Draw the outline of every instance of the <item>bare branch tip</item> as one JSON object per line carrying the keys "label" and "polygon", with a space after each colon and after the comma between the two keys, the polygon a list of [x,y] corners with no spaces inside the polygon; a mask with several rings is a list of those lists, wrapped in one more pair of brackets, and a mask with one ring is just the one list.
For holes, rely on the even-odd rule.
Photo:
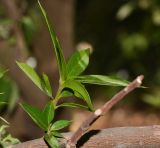
{"label": "bare branch tip", "polygon": [[94,113],[96,116],[100,116],[102,114],[102,110],[101,109],[97,109]]}
{"label": "bare branch tip", "polygon": [[137,77],[136,81],[140,84],[141,84],[143,79],[145,78],[143,77],[145,76],[141,75]]}

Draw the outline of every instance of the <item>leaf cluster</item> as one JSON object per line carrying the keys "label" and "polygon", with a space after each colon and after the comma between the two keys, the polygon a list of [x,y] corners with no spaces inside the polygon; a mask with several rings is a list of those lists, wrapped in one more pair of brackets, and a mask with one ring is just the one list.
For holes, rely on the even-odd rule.
{"label": "leaf cluster", "polygon": [[5,148],[13,145],[16,144],[20,143],[21,142],[17,139],[13,137],[9,134],[6,132],[6,128],[8,128],[8,125],[1,125],[0,128],[0,136],[1,134],[0,139],[0,147]]}
{"label": "leaf cluster", "polygon": [[[58,39],[55,33],[54,29],[51,25],[47,15],[44,9],[38,0],[41,11],[43,15],[49,31],[53,46],[53,50],[56,56],[56,60],[58,65],[59,75],[59,87],[56,94],[54,96],[53,94],[49,79],[46,74],[42,74],[42,76],[39,76],[34,69],[30,66],[24,63],[18,62],[17,63],[19,67],[33,82],[36,86],[50,98],[50,100],[47,104],[42,111],[37,108],[32,106],[25,103],[21,104],[22,107],[39,127],[43,129],[45,132],[44,138],[51,147],[59,147],[58,138],[63,137],[58,131],[69,125],[71,121],[65,120],[54,121],[55,110],[60,107],[77,107],[91,111],[95,111],[94,110],[90,96],[86,88],[85,89],[85,84],[107,85],[110,86],[126,86],[129,82],[122,80],[113,78],[108,76],[100,75],[83,75],[83,73],[86,69],[89,63],[90,49],[82,49],[78,50],[66,61],[64,57],[63,52]],[[60,99],[70,96],[75,96],[75,98],[79,98],[83,100],[87,105],[72,103],[73,102],[67,103],[63,103],[59,104]]]}

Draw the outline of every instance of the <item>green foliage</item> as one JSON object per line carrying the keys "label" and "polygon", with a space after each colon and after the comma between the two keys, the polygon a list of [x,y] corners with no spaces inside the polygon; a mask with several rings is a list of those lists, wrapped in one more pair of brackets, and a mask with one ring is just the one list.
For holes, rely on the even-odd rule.
{"label": "green foliage", "polygon": [[14,21],[9,20],[11,19],[5,18],[7,19],[0,19],[0,38],[8,40],[10,38],[10,34],[11,26],[13,22]]}
{"label": "green foliage", "polygon": [[62,138],[63,136],[58,132],[56,132],[66,127],[70,124],[70,121],[66,120],[60,120],[55,122],[49,127],[48,131],[44,136],[45,142],[46,140],[48,144],[53,148],[59,148],[60,146],[57,138]]}
{"label": "green foliage", "polygon": [[[81,97],[87,104],[91,111],[92,110],[93,112],[93,108],[91,100],[88,92],[85,88],[84,85],[81,84],[81,83],[74,80],[69,80],[65,82],[64,85],[66,88],[70,88],[70,89],[74,91],[72,92],[78,92],[78,93]],[[76,97],[76,94],[75,95]]]}
{"label": "green foliage", "polygon": [[101,85],[116,86],[126,86],[129,82],[125,80],[122,80],[117,78],[113,78],[108,76],[98,75],[82,75],[84,76],[80,76],[76,77],[76,80],[82,83],[92,84]]}
{"label": "green foliage", "polygon": [[7,70],[0,69],[0,78],[2,78],[7,71]]}
{"label": "green foliage", "polygon": [[8,128],[8,125],[3,125],[1,126],[0,127],[0,147],[5,148],[13,145],[16,144],[20,143],[20,141],[18,139],[14,138],[9,134],[6,132],[6,128]]}
{"label": "green foliage", "polygon": [[44,138],[47,143],[53,148],[59,148],[60,146],[58,141],[57,138],[52,135],[45,134]]}
{"label": "green foliage", "polygon": [[47,95],[50,97],[52,97],[52,91],[47,75],[43,74],[43,78],[41,79],[32,67],[24,63],[17,62],[18,65],[29,78],[33,81],[35,85]]}
{"label": "green foliage", "polygon": [[60,121],[56,121],[56,122],[52,124],[51,129],[52,131],[56,131],[64,128],[68,126],[69,124],[70,126],[70,121],[66,120],[58,120]]}
{"label": "green foliage", "polygon": [[147,39],[144,35],[137,33],[133,33],[135,34],[131,34],[128,36],[122,36],[121,39],[121,44],[124,56],[127,58],[136,58],[137,54],[145,50],[146,50],[147,46],[148,48],[148,43]]}
{"label": "green foliage", "polygon": [[51,121],[53,120],[54,114],[54,110],[53,103],[50,101],[46,106],[43,111],[41,111],[35,107],[32,106],[25,103],[21,104],[22,107],[28,114],[37,125],[44,130],[47,131]]}
{"label": "green foliage", "polygon": [[25,39],[27,44],[30,45],[32,41],[34,33],[36,32],[36,27],[31,17],[27,16],[24,16],[21,20],[22,26],[24,33]]}
{"label": "green foliage", "polygon": [[[63,137],[58,131],[68,126],[71,122],[67,120],[60,120],[54,122],[54,113],[57,108],[62,107],[79,108],[86,109],[90,111],[94,111],[91,99],[87,90],[84,85],[85,83],[92,84],[100,85],[117,86],[124,86],[128,85],[128,82],[120,79],[114,78],[108,76],[96,75],[81,75],[87,67],[89,63],[89,49],[78,50],[69,58],[67,64],[64,57],[63,52],[57,37],[50,23],[47,15],[45,11],[39,1],[38,2],[40,8],[46,22],[50,35],[52,41],[57,62],[60,76],[59,81],[59,87],[55,96],[52,96],[52,90],[49,79],[48,79],[47,75],[43,74],[41,78],[32,67],[24,63],[17,62],[17,64],[20,68],[34,83],[39,89],[49,96],[51,100],[47,104],[42,111],[32,106],[25,103],[21,104],[22,108],[24,109],[37,125],[45,131],[44,139],[50,146],[54,148],[59,147],[58,138]],[[70,96],[74,96],[83,100],[87,105],[87,106],[70,102],[68,103],[58,103],[61,99]]]}
{"label": "green foliage", "polygon": [[63,103],[57,106],[58,107],[66,107],[75,108],[79,108],[87,110],[89,110],[89,108],[90,107],[86,106],[80,104],[72,103]]}
{"label": "green foliage", "polygon": [[60,81],[62,81],[66,79],[66,67],[65,60],[63,55],[61,46],[60,45],[57,37],[55,33],[55,32],[50,24],[50,22],[46,13],[44,9],[40,3],[38,0],[39,6],[44,17],[49,31],[51,38],[54,49],[56,56],[58,67],[59,67]]}
{"label": "green foliage", "polygon": [[67,64],[67,75],[69,78],[72,77],[80,75],[87,67],[89,63],[89,54],[90,50],[88,49],[84,49],[86,50],[79,50],[74,53],[69,59],[68,63]]}
{"label": "green foliage", "polygon": [[18,89],[16,83],[12,80],[6,75],[5,75],[8,70],[4,70],[3,68],[0,68],[0,102],[3,102],[0,105],[0,111],[4,109],[5,108],[6,110],[4,111],[11,112],[14,108],[16,103],[18,98],[19,98],[19,94]]}
{"label": "green foliage", "polygon": [[160,95],[159,88],[155,89],[153,92],[155,93],[151,94],[145,94],[143,97],[143,101],[148,104],[152,106],[157,109],[159,109],[160,107]]}

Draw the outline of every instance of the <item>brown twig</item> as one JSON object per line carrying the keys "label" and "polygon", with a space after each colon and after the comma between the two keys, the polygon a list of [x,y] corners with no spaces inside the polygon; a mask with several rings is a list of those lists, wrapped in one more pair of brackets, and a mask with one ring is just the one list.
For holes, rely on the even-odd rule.
{"label": "brown twig", "polygon": [[141,75],[139,76],[127,86],[115,95],[107,102],[100,108],[98,109],[87,118],[78,129],[73,135],[68,142],[66,147],[69,148],[75,148],[78,140],[83,136],[90,127],[100,116],[104,115],[107,111],[121,100],[129,93],[137,87],[139,87],[141,84],[144,77],[145,76]]}

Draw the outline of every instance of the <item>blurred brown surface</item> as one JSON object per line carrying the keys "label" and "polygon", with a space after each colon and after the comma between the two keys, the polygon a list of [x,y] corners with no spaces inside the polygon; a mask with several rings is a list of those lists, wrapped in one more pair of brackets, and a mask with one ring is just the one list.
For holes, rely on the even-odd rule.
{"label": "blurred brown surface", "polygon": [[[113,109],[103,116],[98,119],[92,126],[91,129],[100,129],[114,127],[134,126],[139,126],[152,125],[156,125],[160,124],[160,115],[158,114],[153,113],[149,113],[145,111],[136,110],[128,107],[122,107],[124,106]],[[72,131],[75,131],[84,120],[88,117],[89,113],[85,111],[78,111],[78,110],[74,112],[72,116],[73,118],[73,123],[70,127],[71,132]]]}

